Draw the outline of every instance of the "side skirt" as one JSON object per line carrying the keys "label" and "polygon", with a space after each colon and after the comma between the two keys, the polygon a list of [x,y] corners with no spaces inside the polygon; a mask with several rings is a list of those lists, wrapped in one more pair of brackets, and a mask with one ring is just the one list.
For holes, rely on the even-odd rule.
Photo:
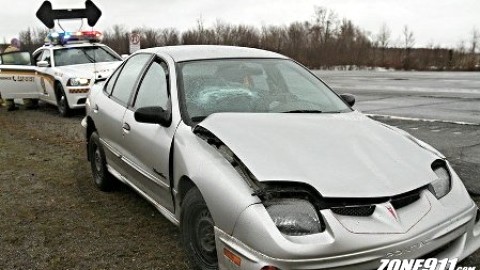
{"label": "side skirt", "polygon": [[108,170],[111,174],[122,182],[128,185],[148,201],[166,218],[171,221],[174,225],[179,226],[180,223],[176,218],[174,214],[158,203],[144,192],[126,178],[119,173],[113,168],[109,165],[107,163],[107,168]]}

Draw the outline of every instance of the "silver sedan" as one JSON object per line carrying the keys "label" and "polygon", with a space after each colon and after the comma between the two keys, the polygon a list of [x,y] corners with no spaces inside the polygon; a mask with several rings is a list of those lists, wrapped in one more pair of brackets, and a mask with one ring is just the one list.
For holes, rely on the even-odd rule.
{"label": "silver sedan", "polygon": [[256,49],[220,46],[177,46],[142,50],[129,57],[108,80],[94,86],[87,101],[87,115],[82,123],[86,130],[88,153],[95,185],[102,191],[112,190],[118,180],[127,184],[153,204],[164,216],[180,227],[184,247],[192,269],[369,269],[380,267],[380,259],[445,258],[464,258],[480,247],[480,229],[478,209],[468,194],[462,182],[443,155],[427,144],[396,128],[375,121],[352,109],[355,99],[352,95],[336,95],[326,84],[295,61],[275,53]]}

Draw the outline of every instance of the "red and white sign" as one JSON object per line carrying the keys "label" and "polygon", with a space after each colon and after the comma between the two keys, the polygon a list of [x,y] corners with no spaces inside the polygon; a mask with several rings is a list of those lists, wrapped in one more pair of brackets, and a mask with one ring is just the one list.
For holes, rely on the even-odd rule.
{"label": "red and white sign", "polygon": [[134,32],[132,32],[129,36],[129,53],[131,54],[137,51],[138,50],[140,50],[140,36],[138,33]]}

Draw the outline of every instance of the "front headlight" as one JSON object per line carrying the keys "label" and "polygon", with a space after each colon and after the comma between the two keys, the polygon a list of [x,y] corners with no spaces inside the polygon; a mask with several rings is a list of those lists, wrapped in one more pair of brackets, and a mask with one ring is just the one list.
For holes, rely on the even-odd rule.
{"label": "front headlight", "polygon": [[90,79],[82,78],[70,78],[67,83],[67,86],[86,86],[90,84]]}
{"label": "front headlight", "polygon": [[432,168],[436,175],[437,175],[438,179],[431,183],[429,187],[430,191],[435,195],[438,200],[448,194],[451,189],[451,176],[449,171],[444,161],[442,161],[438,160],[432,164]]}
{"label": "front headlight", "polygon": [[322,232],[324,229],[323,220],[321,220],[315,207],[307,200],[290,198],[288,199],[277,199],[269,201],[265,205],[267,211],[280,232],[286,235],[295,236],[308,235]]}

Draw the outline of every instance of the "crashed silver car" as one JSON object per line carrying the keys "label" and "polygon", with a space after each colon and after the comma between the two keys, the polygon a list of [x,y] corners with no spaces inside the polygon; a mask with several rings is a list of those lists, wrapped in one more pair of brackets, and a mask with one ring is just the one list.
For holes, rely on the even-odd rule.
{"label": "crashed silver car", "polygon": [[480,228],[478,210],[458,176],[443,155],[427,144],[396,128],[375,121],[352,109],[355,99],[350,95],[339,96],[307,69],[291,59],[275,53],[256,49],[218,46],[177,46],[141,50],[124,62],[107,81],[96,85],[92,90],[87,101],[87,115],[82,123],[86,130],[88,153],[95,184],[103,191],[111,190],[117,180],[130,186],[148,200],[167,218],[180,227],[185,250],[193,269],[376,269],[382,259],[443,258],[464,258],[480,247]]}

